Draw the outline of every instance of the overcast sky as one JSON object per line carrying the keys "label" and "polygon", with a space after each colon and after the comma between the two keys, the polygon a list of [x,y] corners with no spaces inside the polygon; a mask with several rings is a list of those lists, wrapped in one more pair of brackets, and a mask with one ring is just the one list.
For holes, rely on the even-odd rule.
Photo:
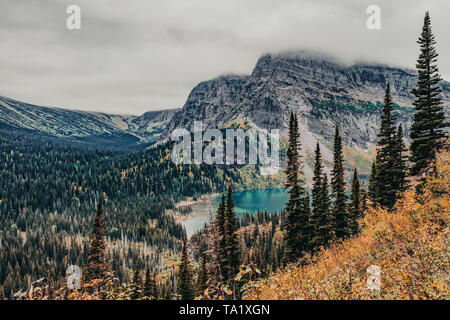
{"label": "overcast sky", "polygon": [[[450,0],[399,0],[393,1],[365,0],[180,0],[0,0],[0,95],[35,104],[104,112],[140,114],[146,111],[182,107],[191,89],[200,82],[228,73],[250,74],[260,54],[307,48],[326,52],[339,58],[362,60],[413,68],[418,55],[417,39],[423,23],[424,11],[430,10],[433,30],[436,37],[440,71],[446,79],[450,79],[450,43],[448,31],[450,27]],[[66,26],[66,9],[71,3],[81,7],[81,30],[69,30]],[[368,5],[378,5],[381,10],[381,30],[368,30],[366,26]]]}

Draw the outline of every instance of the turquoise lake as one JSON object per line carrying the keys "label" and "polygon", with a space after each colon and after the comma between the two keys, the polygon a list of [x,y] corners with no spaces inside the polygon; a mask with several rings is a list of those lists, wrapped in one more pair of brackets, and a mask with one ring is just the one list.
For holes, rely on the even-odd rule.
{"label": "turquoise lake", "polygon": [[[248,212],[254,212],[266,210],[270,212],[279,211],[284,208],[285,204],[288,200],[288,195],[284,189],[256,189],[254,190],[240,191],[233,193],[233,200],[235,205],[235,209],[236,215],[240,217],[243,213]],[[217,203],[220,201],[221,197],[216,198]]]}
{"label": "turquoise lake", "polygon": [[[238,191],[233,193],[233,200],[234,202],[236,215],[240,217],[246,212],[254,213],[254,212],[266,210],[270,212],[280,211],[285,205],[288,199],[288,195],[284,189],[255,189],[253,190]],[[194,233],[202,228],[205,224],[209,222],[209,207],[206,201],[202,201],[192,205],[192,212],[190,215],[180,222],[186,229],[187,236],[189,237]],[[216,213],[221,197],[211,198],[211,205],[213,216]]]}

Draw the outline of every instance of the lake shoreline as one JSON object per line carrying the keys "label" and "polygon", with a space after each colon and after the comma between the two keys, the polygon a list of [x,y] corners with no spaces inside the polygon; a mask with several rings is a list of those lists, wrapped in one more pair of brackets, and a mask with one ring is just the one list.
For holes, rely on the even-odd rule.
{"label": "lake shoreline", "polygon": [[[288,195],[284,188],[254,188],[252,189],[233,191],[233,198],[235,205],[235,212],[237,217],[241,217],[245,212],[254,213],[258,211],[265,211],[272,212],[280,211],[284,208],[285,204],[288,199]],[[182,214],[176,209],[171,210],[176,222],[181,224],[185,228],[187,236],[189,237],[209,223],[210,219],[208,200],[210,200],[212,215],[214,219],[220,201],[220,197],[221,193],[210,193],[212,194],[202,195],[198,200],[188,199],[178,202],[176,208],[182,208],[186,206],[192,211],[186,214]]]}
{"label": "lake shoreline", "polygon": [[[211,202],[212,198],[220,197],[221,193],[209,193],[211,194],[206,194],[202,195],[196,200],[184,200],[179,202],[175,204],[175,210],[178,210],[183,207],[190,207],[192,210],[192,206],[193,206],[200,203],[205,203],[209,199]],[[182,214],[178,212],[174,212],[174,210],[170,210],[172,211],[172,215],[177,223],[179,223],[186,220],[190,218],[192,218],[200,214],[201,213],[193,211],[188,214]],[[213,214],[214,216],[214,211]]]}

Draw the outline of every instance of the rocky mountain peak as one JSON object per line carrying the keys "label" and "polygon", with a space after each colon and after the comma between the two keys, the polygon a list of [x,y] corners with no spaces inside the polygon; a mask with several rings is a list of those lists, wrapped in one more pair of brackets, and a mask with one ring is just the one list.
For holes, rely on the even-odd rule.
{"label": "rocky mountain peak", "polygon": [[[291,110],[298,114],[305,155],[310,158],[317,140],[324,144],[324,154],[331,155],[330,148],[334,128],[337,124],[341,129],[344,144],[356,153],[365,152],[371,154],[363,155],[365,166],[369,166],[377,136],[385,87],[390,82],[398,122],[403,124],[407,135],[411,123],[413,114],[411,89],[415,86],[417,78],[414,71],[377,64],[359,63],[344,63],[326,55],[303,51],[277,54],[266,54],[260,57],[250,75],[246,76],[222,76],[199,84],[191,92],[182,110],[175,114],[161,135],[168,137],[171,131],[176,128],[191,129],[194,121],[202,120],[204,127],[222,127],[234,121],[239,122],[245,121],[255,128],[280,129],[286,134],[289,114]],[[442,82],[442,97],[445,105],[450,107],[450,86],[448,82]]]}

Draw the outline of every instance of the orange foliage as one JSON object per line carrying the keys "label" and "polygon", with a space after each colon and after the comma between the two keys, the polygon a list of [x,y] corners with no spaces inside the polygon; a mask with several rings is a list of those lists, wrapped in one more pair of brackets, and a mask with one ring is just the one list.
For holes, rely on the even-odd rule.
{"label": "orange foliage", "polygon": [[[437,174],[426,181],[423,194],[417,195],[412,189],[405,192],[404,196],[397,203],[392,213],[380,208],[368,209],[359,223],[364,227],[359,235],[344,242],[333,244],[328,249],[323,249],[305,265],[301,266],[292,265],[274,274],[267,279],[246,284],[245,299],[446,299],[450,298],[449,275],[450,268],[449,257],[450,175],[450,151],[441,152],[436,162]],[[380,290],[368,290],[367,279],[369,275],[366,271],[371,264],[381,268],[381,283]]]}

